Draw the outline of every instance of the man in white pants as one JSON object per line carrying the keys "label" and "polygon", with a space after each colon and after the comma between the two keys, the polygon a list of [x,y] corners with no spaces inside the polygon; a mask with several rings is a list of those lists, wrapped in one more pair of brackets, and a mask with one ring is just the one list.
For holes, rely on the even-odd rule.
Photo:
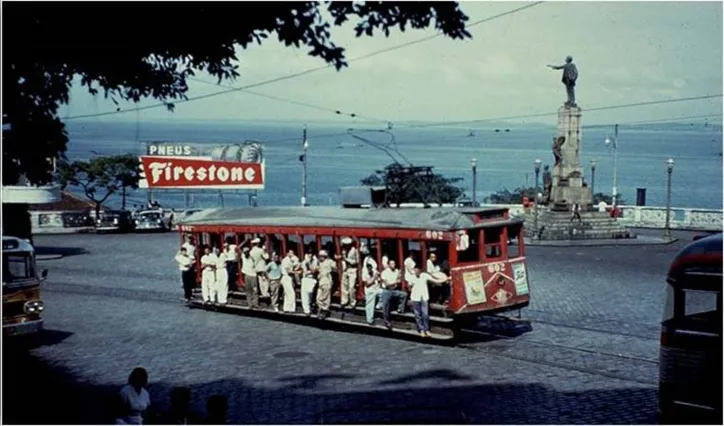
{"label": "man in white pants", "polygon": [[215,277],[215,270],[218,260],[217,256],[212,253],[210,247],[204,247],[204,254],[200,260],[202,271],[202,298],[205,304],[211,304],[212,289],[214,289],[216,280]]}
{"label": "man in white pants", "polygon": [[315,278],[318,268],[318,263],[311,253],[306,253],[302,265],[301,295],[302,308],[306,316],[311,316],[311,302],[314,291],[318,281]]}
{"label": "man in white pants", "polygon": [[[224,252],[220,252],[217,256],[216,272],[215,277],[216,280],[215,285],[215,294],[217,302],[222,305],[226,305],[227,301],[229,284],[228,281],[229,275],[226,268],[227,256]],[[214,252],[218,252],[218,249],[214,247]],[[214,301],[214,297],[212,296],[212,301]]]}
{"label": "man in white pants", "polygon": [[356,286],[358,278],[357,275],[357,271],[359,260],[359,256],[351,238],[346,237],[341,240],[343,247],[344,273],[343,273],[341,287],[341,304],[343,308],[355,309],[357,303]]}
{"label": "man in white pants", "polygon": [[289,313],[296,312],[296,297],[294,289],[292,274],[298,266],[297,258],[294,255],[293,251],[289,251],[281,263],[282,275],[281,282],[284,294],[283,305],[283,311]]}

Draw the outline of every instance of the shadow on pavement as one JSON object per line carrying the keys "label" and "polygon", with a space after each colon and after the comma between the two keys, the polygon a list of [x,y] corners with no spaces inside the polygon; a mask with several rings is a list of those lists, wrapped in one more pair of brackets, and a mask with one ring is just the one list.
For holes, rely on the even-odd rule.
{"label": "shadow on pavement", "polygon": [[53,247],[35,246],[36,255],[43,256],[71,256],[88,254],[90,252],[84,248],[80,247]]}
{"label": "shadow on pavement", "polygon": [[[202,414],[206,398],[214,394],[223,394],[229,398],[228,424],[549,424],[648,424],[656,422],[657,392],[655,388],[609,388],[578,392],[564,392],[535,383],[501,383],[485,385],[470,385],[471,378],[454,371],[441,369],[398,375],[377,383],[370,383],[365,377],[342,374],[325,374],[288,377],[261,386],[238,379],[221,380],[192,386],[194,409]],[[65,367],[49,365],[30,351],[10,350],[4,345],[3,372],[3,423],[8,424],[113,424],[113,417],[110,402],[120,388],[120,384],[91,384],[91,378],[83,378]],[[167,409],[170,390],[178,383],[153,382],[154,371],[150,371],[151,382],[149,389],[156,413]],[[359,382],[360,391],[335,391],[335,382],[349,384]],[[118,372],[119,379],[124,381],[127,372]]]}

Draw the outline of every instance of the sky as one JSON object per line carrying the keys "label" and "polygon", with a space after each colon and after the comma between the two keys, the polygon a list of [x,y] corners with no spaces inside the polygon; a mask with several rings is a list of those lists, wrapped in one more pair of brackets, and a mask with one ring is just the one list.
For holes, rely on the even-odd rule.
{"label": "sky", "polygon": [[[438,123],[499,118],[553,112],[565,101],[565,90],[560,80],[561,72],[548,69],[547,64],[561,65],[567,55],[572,55],[580,73],[575,93],[586,124],[608,124],[716,114],[722,113],[722,98],[638,107],[586,112],[590,108],[722,93],[722,2],[545,2],[545,3],[469,28],[474,39],[462,41],[440,37],[357,61],[337,72],[333,67],[296,78],[257,87],[250,90],[288,100],[277,101],[241,91],[178,105],[174,114],[162,108],[133,112],[133,104],[120,104],[129,113],[106,116],[103,120],[157,121],[164,120],[214,120],[351,121],[333,113],[292,103],[301,102],[390,122],[419,121]],[[243,86],[326,65],[321,59],[309,57],[304,50],[285,46],[271,37],[262,45],[238,51],[240,77],[229,85]],[[434,30],[391,31],[390,37],[355,37],[352,24],[333,29],[333,41],[345,48],[349,59],[436,34]],[[72,88],[70,105],[60,107],[61,118],[116,110],[116,106],[101,95],[95,98],[77,84]],[[461,2],[461,7],[472,23],[531,3],[498,1],[494,2]],[[229,88],[190,80],[189,98]],[[555,125],[555,117],[511,120]],[[201,73],[196,77],[215,84],[215,79]],[[156,100],[145,100],[139,106],[158,104]]]}

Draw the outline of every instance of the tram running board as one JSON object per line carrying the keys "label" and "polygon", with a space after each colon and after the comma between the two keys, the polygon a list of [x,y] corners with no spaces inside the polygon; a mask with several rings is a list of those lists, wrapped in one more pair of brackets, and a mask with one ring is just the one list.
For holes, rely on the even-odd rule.
{"label": "tram running board", "polygon": [[432,340],[442,342],[447,342],[452,341],[455,337],[450,329],[450,334],[442,334],[433,329],[430,333],[430,337],[426,338],[421,337],[417,331],[406,328],[400,328],[398,323],[393,321],[393,326],[392,330],[388,330],[379,320],[372,325],[362,322],[344,319],[344,315],[340,312],[336,311],[332,311],[332,315],[324,319],[319,319],[315,315],[307,316],[306,314],[299,312],[292,313],[280,311],[276,312],[267,308],[252,309],[245,305],[234,303],[227,303],[226,305],[210,304],[205,304],[199,299],[193,299],[187,303],[191,308],[198,308],[206,310],[233,313],[251,313],[263,315],[268,318],[281,320],[288,319],[296,319],[320,325],[327,323],[338,324],[348,326],[352,326],[361,330],[365,330],[395,334],[399,334],[411,337],[415,337],[421,340]]}

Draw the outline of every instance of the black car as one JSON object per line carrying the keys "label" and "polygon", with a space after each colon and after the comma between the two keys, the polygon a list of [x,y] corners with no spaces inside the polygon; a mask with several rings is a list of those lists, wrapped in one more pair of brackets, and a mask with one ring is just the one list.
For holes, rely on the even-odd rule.
{"label": "black car", "polygon": [[150,210],[146,211],[143,211],[138,214],[135,219],[135,228],[136,232],[143,231],[168,231],[170,228],[168,221],[163,212],[155,210]]}
{"label": "black car", "polygon": [[110,211],[105,211],[101,213],[95,224],[97,233],[112,232],[129,232],[134,228],[134,224],[130,211],[122,210],[112,210]]}

